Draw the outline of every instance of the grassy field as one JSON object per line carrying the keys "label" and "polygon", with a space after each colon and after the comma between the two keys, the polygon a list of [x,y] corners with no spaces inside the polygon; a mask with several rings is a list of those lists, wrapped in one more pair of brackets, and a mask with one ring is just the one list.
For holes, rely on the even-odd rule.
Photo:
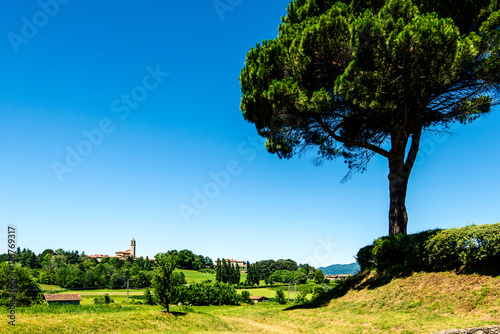
{"label": "grassy field", "polygon": [[[484,325],[500,324],[500,277],[458,275],[448,273],[416,273],[406,277],[389,279],[370,273],[359,275],[350,281],[350,289],[336,289],[332,299],[321,305],[303,307],[291,303],[280,305],[273,302],[242,306],[200,307],[185,308],[173,307],[174,315],[166,314],[156,306],[115,304],[111,306],[98,306],[88,305],[60,308],[41,306],[17,309],[17,328],[7,327],[6,322],[0,326],[0,332],[17,333],[159,333],[165,332],[188,333],[198,332],[215,333],[235,332],[240,333],[431,333],[444,329],[476,327]],[[265,291],[254,289],[252,293]],[[123,293],[114,290],[108,292]]]}
{"label": "grassy field", "polygon": [[56,285],[42,284],[40,284],[40,286],[41,290],[45,293],[55,293],[68,291],[68,289],[65,289],[60,287]]}
{"label": "grassy field", "polygon": [[[108,293],[111,298],[112,298],[115,304],[126,304],[126,296],[127,294],[126,289],[109,290],[111,289],[102,289],[98,290],[75,290],[60,292],[63,293],[78,293],[82,298],[81,305],[94,305],[94,299]],[[237,289],[238,293],[245,290],[250,292],[251,295],[262,296],[269,298],[274,298],[276,295],[276,291],[279,287],[272,287],[270,288]],[[142,302],[145,289],[138,290],[129,290],[129,304],[134,304],[134,302]],[[285,294],[286,299],[288,295],[287,286],[283,286],[281,287]],[[290,293],[290,299],[293,300],[294,296],[293,287]],[[57,286],[50,286],[53,290],[57,291],[59,290]],[[45,290],[44,293],[54,293],[49,290]]]}
{"label": "grassy field", "polygon": [[[43,293],[77,293],[81,295],[82,299],[81,305],[94,305],[94,298],[101,296],[107,293],[114,300],[115,304],[121,304],[126,303],[126,289],[110,289],[88,290],[70,290],[62,288],[56,285],[40,284]],[[192,270],[179,270],[184,273],[187,283],[200,283],[209,280],[215,283],[215,274],[206,273],[202,273]],[[129,292],[129,303],[140,301],[143,299],[144,289],[136,290],[131,289]],[[267,291],[265,297],[275,297],[275,292]],[[241,274],[241,282],[246,281],[246,274]]]}
{"label": "grassy field", "polygon": [[[249,291],[251,295],[258,296],[263,296],[269,298],[274,298],[276,295],[276,291],[280,289],[284,292],[286,298],[288,298],[288,284],[278,284],[273,286],[267,287],[246,289],[237,290],[241,293],[242,290]],[[317,285],[311,282],[306,283],[308,284],[301,284],[296,286],[296,292],[297,296],[301,291],[311,291]],[[290,286],[290,300],[294,300],[295,295],[294,291],[295,287],[292,283]],[[311,294],[306,295],[310,298]]]}
{"label": "grassy field", "polygon": [[[192,282],[200,283],[207,280],[211,280],[213,282],[217,281],[216,280],[216,276],[215,274],[205,273],[201,273],[197,271],[193,270],[188,270],[182,269],[180,270],[176,270],[183,272],[185,276],[187,283],[194,283]],[[240,282],[244,282],[246,279],[246,273],[242,273],[240,278]]]}
{"label": "grassy field", "polygon": [[241,291],[249,291],[251,295],[256,296],[263,296],[269,298],[273,298],[276,296],[276,292],[268,288],[257,288],[253,289],[243,289],[239,291],[241,294]]}
{"label": "grassy field", "polygon": [[[127,289],[108,289],[86,290],[72,290],[64,289],[56,285],[41,284],[42,293],[62,293],[79,294],[82,298],[81,305],[94,305],[94,299],[105,294],[109,294],[112,299],[114,300],[115,304],[126,303]],[[135,301],[142,301],[145,289],[135,290],[130,289],[129,292],[129,303],[131,304]]]}
{"label": "grassy field", "polygon": [[[126,303],[127,290],[97,290],[91,291],[87,290],[77,291],[71,291],[71,293],[79,293],[82,298],[82,305],[94,305],[94,299],[107,293],[113,300],[115,304],[121,304]],[[133,303],[135,301],[141,301],[143,298],[144,290],[129,290],[129,303]]]}

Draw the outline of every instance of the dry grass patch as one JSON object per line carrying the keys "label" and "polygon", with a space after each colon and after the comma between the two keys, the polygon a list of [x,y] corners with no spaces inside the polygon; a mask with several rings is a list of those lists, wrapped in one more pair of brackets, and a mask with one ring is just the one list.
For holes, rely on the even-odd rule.
{"label": "dry grass patch", "polygon": [[16,328],[7,327],[1,332],[24,333],[99,333],[148,333],[171,332],[181,333],[188,332],[230,332],[235,329],[229,324],[216,317],[204,314],[190,313],[175,316],[161,311],[156,308],[134,308],[126,312],[80,313],[39,313],[33,314],[21,312],[17,314]]}
{"label": "dry grass patch", "polygon": [[500,279],[488,276],[470,275],[458,275],[448,272],[439,273],[415,273],[405,278],[397,278],[385,285],[381,285],[374,289],[368,284],[369,280],[377,279],[376,274],[370,274],[343,297],[330,303],[329,307],[333,307],[339,301],[346,302],[350,304],[382,310],[392,309],[399,310],[407,310],[415,308],[423,308],[427,310],[433,310],[468,313],[476,309],[483,312],[485,308],[494,313],[500,311],[499,297],[500,293]]}

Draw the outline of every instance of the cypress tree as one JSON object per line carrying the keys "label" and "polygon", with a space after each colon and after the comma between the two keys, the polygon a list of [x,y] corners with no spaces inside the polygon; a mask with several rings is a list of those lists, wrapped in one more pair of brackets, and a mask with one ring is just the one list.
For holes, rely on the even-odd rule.
{"label": "cypress tree", "polygon": [[223,275],[222,282],[225,283],[229,283],[231,278],[231,271],[230,264],[229,260],[227,260],[223,259]]}
{"label": "cypress tree", "polygon": [[240,281],[241,276],[240,269],[238,264],[236,264],[236,266],[234,268],[234,277],[233,284],[237,285]]}
{"label": "cypress tree", "polygon": [[222,270],[223,270],[221,262],[219,258],[217,258],[216,265],[216,280],[217,282],[221,282],[222,278]]}

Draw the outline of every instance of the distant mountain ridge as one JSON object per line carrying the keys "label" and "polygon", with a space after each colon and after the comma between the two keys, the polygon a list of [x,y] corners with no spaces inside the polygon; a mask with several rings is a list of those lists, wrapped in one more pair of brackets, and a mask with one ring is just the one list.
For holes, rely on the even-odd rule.
{"label": "distant mountain ridge", "polygon": [[333,275],[344,274],[353,275],[357,274],[360,270],[360,266],[356,263],[352,263],[350,264],[335,264],[325,267],[321,267],[317,268],[322,271],[324,275]]}

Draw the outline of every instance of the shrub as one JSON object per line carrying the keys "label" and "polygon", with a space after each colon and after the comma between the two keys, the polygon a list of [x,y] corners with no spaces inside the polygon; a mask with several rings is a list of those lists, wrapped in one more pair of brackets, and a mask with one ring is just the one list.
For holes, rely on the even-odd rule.
{"label": "shrub", "polygon": [[242,291],[241,294],[241,302],[244,303],[250,304],[254,304],[253,300],[251,299],[250,298],[250,292],[248,291]]}
{"label": "shrub", "polygon": [[318,269],[315,272],[314,277],[314,281],[316,284],[320,284],[322,283],[324,279],[324,275],[322,271]]}
{"label": "shrub", "polygon": [[299,303],[303,303],[307,301],[306,297],[308,293],[307,291],[300,291],[297,295],[295,302]]}
{"label": "shrub", "polygon": [[495,263],[500,258],[500,224],[491,224],[489,225],[475,226],[475,225],[445,230],[429,239],[426,243],[426,249],[428,253],[428,265],[431,269],[438,270],[444,269],[446,270],[462,268],[478,271],[491,271],[500,268],[492,268],[490,263]]}
{"label": "shrub", "polygon": [[284,304],[286,303],[285,296],[283,290],[280,289],[276,291],[276,301],[280,304]]}
{"label": "shrub", "polygon": [[360,265],[361,269],[362,270],[374,268],[373,257],[373,246],[369,245],[371,246],[366,246],[360,249],[357,254],[356,259],[357,263]]}
{"label": "shrub", "polygon": [[15,290],[15,301],[17,306],[30,306],[39,303],[42,297],[40,288],[32,276],[29,269],[22,267],[18,264],[11,266],[8,262],[0,263],[0,305],[10,305],[12,301],[11,291]]}
{"label": "shrub", "polygon": [[286,283],[293,282],[295,277],[295,272],[288,270],[276,270],[270,277],[270,278],[273,282],[277,282]]}
{"label": "shrub", "polygon": [[385,269],[391,266],[404,264],[407,258],[410,251],[408,248],[408,239],[407,235],[402,234],[393,235],[393,236],[378,238],[380,239],[375,240],[373,247],[373,253],[374,261],[376,268],[381,269]]}
{"label": "shrub", "polygon": [[216,274],[216,270],[215,269],[211,269],[205,268],[206,269],[202,269],[198,270],[198,272],[203,273]]}
{"label": "shrub", "polygon": [[321,286],[315,286],[312,293],[312,299],[318,299],[324,292],[323,287]]}
{"label": "shrub", "polygon": [[97,298],[94,298],[94,304],[107,304],[114,303],[114,301],[107,293]]}
{"label": "shrub", "polygon": [[235,288],[225,283],[219,283],[217,282],[213,284],[193,283],[188,286],[180,286],[178,289],[178,297],[176,301],[185,304],[189,304],[198,306],[211,305],[238,305],[239,301],[239,297]]}
{"label": "shrub", "polygon": [[179,272],[173,275],[176,276],[176,280],[177,280],[176,284],[179,285],[187,284],[184,273],[183,272]]}
{"label": "shrub", "polygon": [[156,303],[154,301],[153,296],[149,288],[146,288],[145,292],[144,293],[144,303],[148,305],[155,305]]}
{"label": "shrub", "polygon": [[358,253],[356,259],[362,270],[374,268],[381,270],[394,266],[402,266],[405,270],[418,271],[424,270],[443,271],[460,269],[471,272],[489,273],[499,275],[500,268],[490,265],[500,260],[500,223],[478,226],[469,226],[444,230],[432,230],[410,235],[397,235],[379,238],[371,245],[361,248]]}

